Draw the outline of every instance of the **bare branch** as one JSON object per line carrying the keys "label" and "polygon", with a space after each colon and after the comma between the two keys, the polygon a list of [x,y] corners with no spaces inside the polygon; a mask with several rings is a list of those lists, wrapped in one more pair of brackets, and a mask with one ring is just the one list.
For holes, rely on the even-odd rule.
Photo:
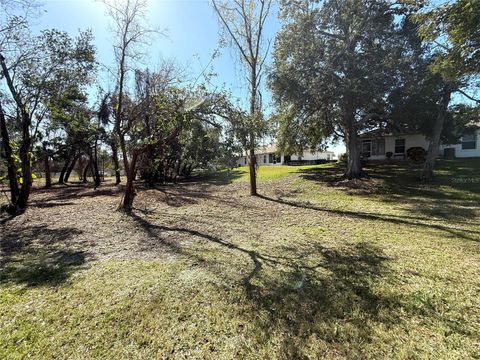
{"label": "bare branch", "polygon": [[457,90],[458,92],[470,100],[475,102],[480,103],[480,99],[477,99],[463,91],[464,90],[458,89]]}
{"label": "bare branch", "polygon": [[242,45],[241,45],[239,40],[235,34],[232,30],[231,27],[225,18],[224,15],[217,5],[217,1],[213,0],[213,5],[216,12],[219,18],[227,31],[236,45],[242,56],[247,63],[251,66],[251,61],[245,50]]}

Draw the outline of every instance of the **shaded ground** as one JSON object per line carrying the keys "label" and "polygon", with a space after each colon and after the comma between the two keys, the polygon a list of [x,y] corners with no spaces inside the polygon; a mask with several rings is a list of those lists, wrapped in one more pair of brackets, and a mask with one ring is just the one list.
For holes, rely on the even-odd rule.
{"label": "shaded ground", "polygon": [[460,359],[480,357],[480,211],[479,160],[441,164],[440,177],[432,187],[415,183],[416,169],[401,165],[367,166],[372,179],[355,183],[338,181],[340,170],[330,165],[314,167],[265,169],[259,184],[260,197],[249,197],[243,169],[173,186],[159,186],[154,189],[139,188],[132,217],[115,211],[121,199],[121,189],[107,184],[96,190],[82,184],[34,191],[30,208],[22,215],[1,225],[0,293],[0,358],[114,358],[285,359],[322,358],[429,358]]}

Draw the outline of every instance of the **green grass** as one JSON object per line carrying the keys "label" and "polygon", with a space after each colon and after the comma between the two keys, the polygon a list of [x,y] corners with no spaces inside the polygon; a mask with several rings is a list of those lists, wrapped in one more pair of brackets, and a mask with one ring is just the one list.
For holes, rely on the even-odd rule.
{"label": "green grass", "polygon": [[[293,166],[280,165],[270,166],[259,166],[257,169],[257,178],[259,181],[270,180],[274,180],[307,170],[314,169],[326,169],[334,167],[337,163],[326,163],[328,164],[315,165]],[[248,181],[249,177],[249,166],[243,166],[234,169],[230,172],[237,176],[234,181]]]}
{"label": "green grass", "polygon": [[[8,236],[0,276],[0,359],[32,358],[105,359],[111,358],[240,359],[480,359],[480,159],[438,163],[438,177],[433,185],[423,185],[417,182],[419,168],[402,165],[366,166],[372,179],[355,183],[337,184],[331,181],[342,172],[332,165],[307,167],[260,167],[259,190],[263,197],[246,196],[245,169],[236,169],[227,178],[234,183],[220,189],[182,190],[183,202],[127,217],[117,214],[102,217],[101,223],[109,227],[79,225],[67,233],[55,228],[52,223]],[[149,247],[150,257],[120,256],[91,262],[87,255],[96,242],[109,238],[112,228],[127,236],[117,241],[119,254],[134,237],[135,252]],[[65,225],[72,226],[98,209],[98,200],[94,197],[75,209],[76,220]],[[75,239],[88,238],[88,247],[68,247]],[[27,239],[45,240],[43,248],[29,245]],[[226,179],[225,173],[219,173],[219,183]]]}

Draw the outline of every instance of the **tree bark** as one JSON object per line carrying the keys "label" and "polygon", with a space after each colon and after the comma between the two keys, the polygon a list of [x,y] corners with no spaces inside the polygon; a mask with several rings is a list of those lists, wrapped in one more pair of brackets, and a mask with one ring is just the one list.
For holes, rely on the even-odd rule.
{"label": "tree bark", "polygon": [[115,184],[116,185],[120,184],[121,180],[120,173],[120,168],[118,156],[118,152],[117,145],[116,141],[114,137],[112,137],[111,145],[112,153],[112,158],[113,164],[115,168],[114,170],[116,179]]}
{"label": "tree bark", "polygon": [[75,155],[72,161],[69,165],[65,173],[63,181],[66,183],[67,182],[68,182],[70,175],[73,170],[80,155]]}
{"label": "tree bark", "polygon": [[96,137],[94,147],[94,152],[93,161],[94,165],[95,183],[95,187],[99,187],[101,183],[101,179],[99,171],[98,162],[98,140]]}
{"label": "tree bark", "polygon": [[255,151],[254,147],[251,147],[249,151],[250,164],[249,165],[250,185],[250,195],[252,196],[256,196],[257,194],[256,173],[256,160]]}
{"label": "tree bark", "polygon": [[91,165],[91,164],[89,161],[83,170],[83,183],[87,183],[88,181],[87,176],[88,178],[88,171]]}
{"label": "tree bark", "polygon": [[98,164],[96,160],[96,156],[91,156],[91,160],[90,162],[92,165],[93,174],[94,182],[94,186],[95,188],[100,186],[101,182],[101,180],[99,172]]}
{"label": "tree bark", "polygon": [[65,182],[65,173],[67,172],[70,162],[70,158],[68,158],[65,162],[63,167],[60,173],[59,177],[58,184],[64,184]]}
{"label": "tree bark", "polygon": [[351,119],[345,119],[346,127],[346,135],[345,139],[347,144],[347,152],[348,158],[346,171],[344,175],[347,179],[359,179],[365,175],[362,169],[360,157],[360,152],[358,144],[358,136],[357,131],[354,124],[354,120],[350,118]]}
{"label": "tree bark", "polygon": [[438,111],[433,131],[432,138],[430,142],[428,151],[421,178],[425,182],[430,182],[433,178],[433,172],[435,160],[438,156],[438,152],[439,148],[441,135],[451,97],[452,89],[452,84],[446,84],[443,89],[439,104],[438,105]]}
{"label": "tree bark", "polygon": [[127,181],[123,200],[122,209],[124,212],[129,213],[132,211],[134,197],[135,197],[134,181],[135,175],[135,170],[137,158],[138,157],[137,153],[134,153],[131,160],[129,169],[127,175]]}
{"label": "tree bark", "polygon": [[50,167],[49,162],[49,156],[45,149],[44,163],[45,179],[45,188],[49,189],[52,186],[51,175]]}
{"label": "tree bark", "polygon": [[22,117],[22,144],[20,148],[20,154],[22,173],[22,183],[17,201],[17,209],[22,212],[27,206],[32,184],[31,158],[30,151],[31,145],[30,128],[31,120],[27,110],[25,106],[21,111]]}
{"label": "tree bark", "polygon": [[9,180],[10,194],[10,200],[13,205],[17,203],[17,201],[19,194],[19,190],[17,178],[17,170],[13,156],[13,151],[11,146],[4,113],[0,103],[0,129],[3,146],[3,150],[2,154],[6,161],[7,165],[7,172]]}

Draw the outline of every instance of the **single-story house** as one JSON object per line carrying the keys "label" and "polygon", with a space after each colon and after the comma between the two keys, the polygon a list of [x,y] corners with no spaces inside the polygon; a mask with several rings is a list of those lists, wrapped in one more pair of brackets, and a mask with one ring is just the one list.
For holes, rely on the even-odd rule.
{"label": "single-story house", "polygon": [[[415,147],[421,147],[427,151],[429,146],[429,140],[423,135],[418,133],[400,134],[386,133],[379,130],[375,130],[359,135],[359,145],[362,158],[370,160],[382,160],[387,159],[387,153],[392,153],[391,159],[405,159],[408,149]],[[447,153],[451,156],[460,158],[473,157],[480,157],[480,129],[465,132],[458,144],[441,144],[438,150],[438,157],[444,157]]]}
{"label": "single-story house", "polygon": [[[256,151],[256,161],[257,165],[283,165],[300,163],[305,164],[312,163],[312,164],[324,161],[331,161],[336,160],[335,153],[330,151],[304,151],[300,156],[299,154],[293,155],[289,155],[277,152],[277,148],[275,144],[269,144],[271,145],[260,146]],[[237,159],[237,166],[246,166],[249,162],[248,156],[244,154]]]}

